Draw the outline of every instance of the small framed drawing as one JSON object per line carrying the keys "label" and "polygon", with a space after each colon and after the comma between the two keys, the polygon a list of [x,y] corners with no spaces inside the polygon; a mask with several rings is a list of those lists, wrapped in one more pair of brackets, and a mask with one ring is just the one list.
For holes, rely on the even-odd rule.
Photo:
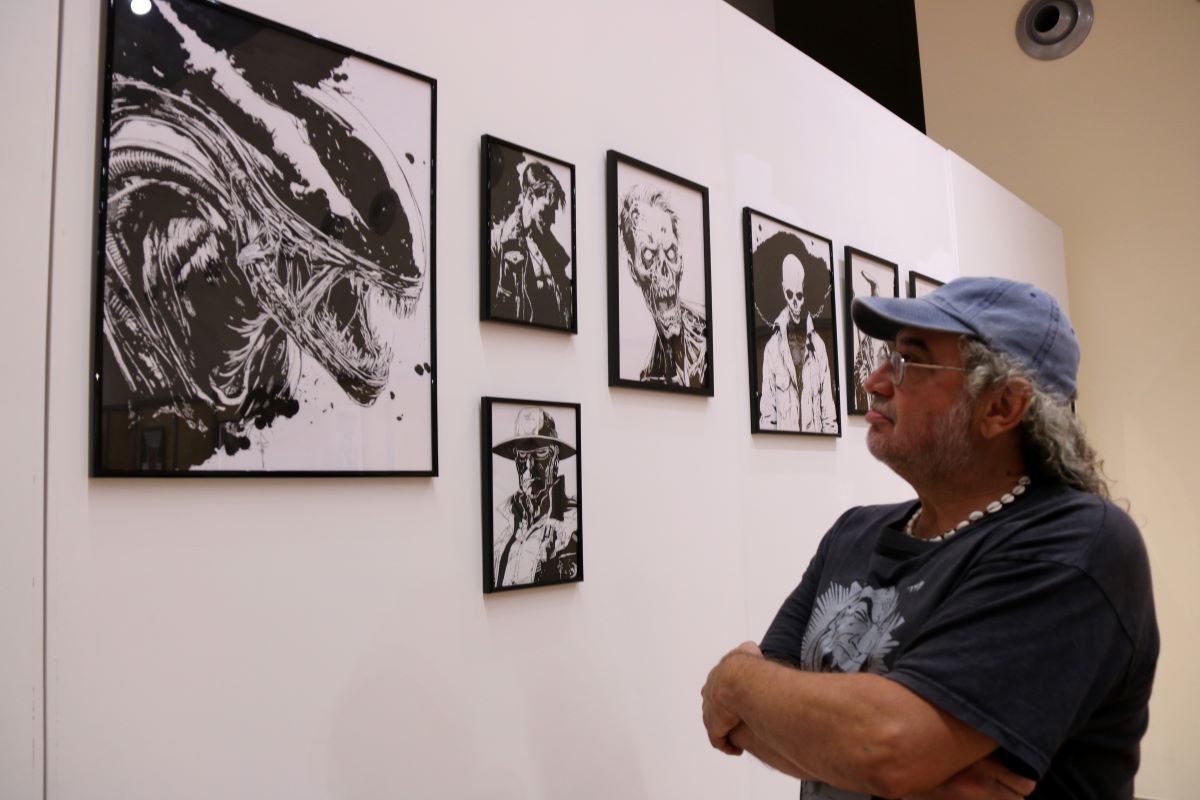
{"label": "small framed drawing", "polygon": [[917,298],[922,297],[930,293],[944,284],[944,282],[915,271],[910,270],[908,273],[908,284],[907,289],[909,298]]}
{"label": "small framed drawing", "polygon": [[841,436],[839,372],[836,343],[836,307],[834,293],[832,241],[747,207],[743,212],[749,357],[751,432],[761,432]]}
{"label": "small framed drawing", "polygon": [[708,190],[703,186],[611,150],[607,154],[609,385],[687,393],[708,396],[714,395]]}
{"label": "small framed drawing", "polygon": [[210,0],[156,0],[136,12],[128,2],[110,2],[102,127],[93,339],[92,474],[100,476],[437,475],[434,267],[436,83],[433,79]]}
{"label": "small framed drawing", "polygon": [[849,414],[864,415],[868,409],[868,400],[863,384],[866,378],[889,357],[889,344],[870,338],[856,328],[850,311],[853,298],[857,296],[899,297],[898,268],[896,264],[847,245],[845,249],[845,299],[848,324],[853,330],[846,343],[848,400],[847,409]]}
{"label": "small framed drawing", "polygon": [[503,321],[574,333],[577,329],[575,203],[575,169],[573,165],[484,134],[481,145],[482,180],[481,273],[481,320]]}
{"label": "small framed drawing", "polygon": [[485,397],[481,400],[483,559],[483,589],[484,593],[583,581],[583,540],[582,536],[580,404]]}

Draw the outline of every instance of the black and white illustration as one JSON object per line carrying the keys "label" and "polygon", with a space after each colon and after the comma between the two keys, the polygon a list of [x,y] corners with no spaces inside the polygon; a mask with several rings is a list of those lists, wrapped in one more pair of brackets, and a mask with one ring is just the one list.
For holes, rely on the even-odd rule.
{"label": "black and white illustration", "polygon": [[[832,581],[816,600],[802,642],[802,663],[797,665],[808,672],[859,673],[882,674],[888,671],[887,658],[901,644],[893,634],[901,634],[906,619],[900,611],[900,595],[896,587],[878,588],[852,581],[849,586]],[[800,800],[862,800],[866,795],[841,789],[816,780],[805,780],[801,786]]]}
{"label": "black and white illustration", "polygon": [[482,198],[481,319],[519,323],[571,332],[576,332],[575,225],[574,166],[528,149],[485,135],[482,140]]}
{"label": "black and white illustration", "polygon": [[[434,267],[434,81],[251,15],[204,0],[153,0],[142,14],[126,3],[111,4],[97,270],[93,473],[102,475],[171,474],[436,474]],[[137,432],[148,425],[165,428],[164,464],[153,470],[138,455]]]}
{"label": "black and white illustration", "polygon": [[743,212],[745,252],[750,387],[752,432],[773,432],[838,436],[841,432],[837,351],[835,342],[836,320],[832,241],[746,207]]}
{"label": "black and white illustration", "polygon": [[896,587],[875,588],[855,582],[848,586],[833,582],[815,603],[802,644],[803,669],[814,672],[868,673],[881,674],[887,670],[886,657],[899,643],[891,634],[905,622],[899,611],[899,599]]}
{"label": "black and white illustration", "polygon": [[481,402],[483,515],[483,588],[485,593],[583,580],[581,501],[580,405],[576,404],[484,397]]}
{"label": "black and white illustration", "polygon": [[944,282],[919,272],[910,270],[908,274],[908,298],[915,298],[923,297],[932,292],[944,284]]}
{"label": "black and white illustration", "polygon": [[[845,251],[845,291],[847,319],[852,319],[849,310],[855,296],[895,298],[899,296],[898,265],[852,247],[846,246]],[[846,346],[847,358],[848,414],[864,415],[868,410],[868,398],[863,386],[867,377],[886,361],[890,354],[889,344],[866,336],[850,322],[851,329]]]}
{"label": "black and white illustration", "polygon": [[712,396],[713,378],[708,212],[707,188],[611,150],[608,154],[609,340],[609,385],[665,390]]}

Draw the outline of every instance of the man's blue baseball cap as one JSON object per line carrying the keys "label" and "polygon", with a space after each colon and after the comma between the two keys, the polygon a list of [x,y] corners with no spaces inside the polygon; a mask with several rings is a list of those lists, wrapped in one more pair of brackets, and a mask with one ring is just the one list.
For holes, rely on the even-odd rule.
{"label": "man's blue baseball cap", "polygon": [[995,350],[1012,356],[1025,366],[1040,387],[1070,399],[1075,396],[1080,352],[1078,341],[1067,317],[1052,296],[1032,285],[995,277],[964,277],[952,281],[920,298],[855,297],[850,311],[854,322],[864,333],[876,339],[893,340],[901,327],[910,327],[968,335],[978,338]]}

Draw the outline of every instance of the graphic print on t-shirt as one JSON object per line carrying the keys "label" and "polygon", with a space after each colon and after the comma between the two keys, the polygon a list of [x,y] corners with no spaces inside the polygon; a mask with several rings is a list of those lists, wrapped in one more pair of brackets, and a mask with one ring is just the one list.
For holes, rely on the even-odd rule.
{"label": "graphic print on t-shirt", "polygon": [[895,588],[876,588],[860,585],[856,580],[849,587],[832,582],[815,604],[802,644],[803,669],[811,671],[852,673],[865,672],[879,674],[885,671],[885,658],[899,643],[890,634],[905,622],[898,612],[898,595]]}

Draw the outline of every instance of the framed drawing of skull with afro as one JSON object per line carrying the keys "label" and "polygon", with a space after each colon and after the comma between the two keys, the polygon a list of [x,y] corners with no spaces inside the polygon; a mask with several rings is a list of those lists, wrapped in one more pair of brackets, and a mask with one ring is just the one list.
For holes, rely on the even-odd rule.
{"label": "framed drawing of skull with afro", "polygon": [[747,327],[752,432],[841,436],[840,396],[832,249],[832,241],[747,207],[743,212],[745,255]]}
{"label": "framed drawing of skull with afro", "polygon": [[435,81],[418,74],[209,0],[153,0],[145,10],[124,0],[109,5],[95,305],[92,475],[437,475],[434,287]]}
{"label": "framed drawing of skull with afro", "polygon": [[609,385],[713,396],[713,355],[708,192],[706,187],[611,150],[607,162],[608,213]]}

